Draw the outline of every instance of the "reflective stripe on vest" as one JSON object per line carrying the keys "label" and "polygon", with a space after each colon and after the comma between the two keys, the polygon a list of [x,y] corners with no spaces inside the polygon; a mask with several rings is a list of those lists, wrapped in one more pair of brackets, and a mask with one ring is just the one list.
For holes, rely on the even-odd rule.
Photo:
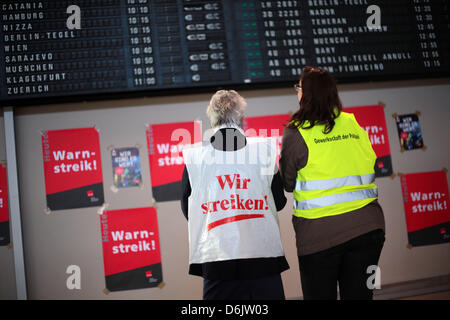
{"label": "reflective stripe on vest", "polygon": [[378,198],[378,193],[377,189],[364,189],[366,190],[361,190],[339,194],[335,194],[318,198],[300,201],[294,201],[294,210],[308,210],[332,205],[342,203],[360,200],[367,199]]}
{"label": "reflective stripe on vest", "polygon": [[356,176],[350,176],[339,178],[325,180],[307,181],[297,181],[296,183],[295,190],[300,191],[314,191],[328,189],[332,189],[346,186],[361,185],[367,185],[373,183],[375,179],[375,174],[366,174],[368,175]]}

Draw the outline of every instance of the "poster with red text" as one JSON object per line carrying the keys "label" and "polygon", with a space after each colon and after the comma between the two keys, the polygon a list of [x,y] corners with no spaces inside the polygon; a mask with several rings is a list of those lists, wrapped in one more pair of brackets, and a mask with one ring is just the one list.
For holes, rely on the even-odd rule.
{"label": "poster with red text", "polygon": [[281,114],[279,115],[264,116],[252,117],[248,117],[244,119],[243,128],[246,136],[251,137],[277,137],[277,164],[280,157],[282,137],[285,126],[288,124],[291,117],[289,114]]}
{"label": "poster with red text", "polygon": [[131,290],[158,286],[162,281],[162,271],[157,216],[157,210],[153,207],[113,210],[104,211],[100,217],[103,255],[106,288],[111,291]]}
{"label": "poster with red text", "polygon": [[202,141],[202,135],[200,122],[193,121],[189,122],[158,124],[154,124],[149,126],[146,133],[150,168],[151,181],[153,197],[158,202],[171,201],[181,199],[181,183],[184,166],[184,162],[182,154],[182,149],[184,145],[189,145]]}
{"label": "poster with red text", "polygon": [[390,147],[384,110],[383,106],[375,105],[374,106],[348,107],[343,109],[344,112],[353,113],[360,126],[367,131],[374,150],[377,156],[375,167],[376,178],[377,177],[391,176],[393,172]]}
{"label": "poster with red text", "polygon": [[401,176],[401,183],[407,228],[409,243],[413,246],[422,246],[450,242],[450,214],[447,175],[446,171],[437,171],[433,172],[406,174]]}
{"label": "poster with red text", "polygon": [[0,246],[9,245],[10,241],[9,218],[8,193],[7,186],[7,178],[6,167],[0,164]]}
{"label": "poster with red text", "polygon": [[69,129],[45,131],[42,135],[42,145],[47,207],[51,210],[58,210],[87,207],[96,206],[101,206],[104,201],[103,184],[99,138],[97,128],[91,128]]}

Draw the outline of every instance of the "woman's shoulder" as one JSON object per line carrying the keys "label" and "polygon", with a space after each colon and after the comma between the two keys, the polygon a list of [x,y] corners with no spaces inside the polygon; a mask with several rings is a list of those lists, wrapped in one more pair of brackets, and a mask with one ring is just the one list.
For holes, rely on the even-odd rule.
{"label": "woman's shoulder", "polygon": [[299,144],[303,145],[305,143],[303,138],[300,132],[297,127],[293,126],[286,126],[284,129],[282,138],[282,142],[285,144]]}
{"label": "woman's shoulder", "polygon": [[287,125],[284,129],[283,134],[283,136],[287,136],[299,134],[299,131],[297,127],[293,126],[291,126]]}

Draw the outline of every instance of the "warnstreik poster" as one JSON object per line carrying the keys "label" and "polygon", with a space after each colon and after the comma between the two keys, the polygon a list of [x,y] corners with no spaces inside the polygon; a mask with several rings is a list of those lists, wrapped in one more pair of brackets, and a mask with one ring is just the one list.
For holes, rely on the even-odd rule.
{"label": "warnstreik poster", "polygon": [[450,223],[449,192],[447,178],[447,172],[443,170],[431,172],[405,174],[401,176],[401,183],[408,236],[409,244],[413,246],[422,246],[450,242]]}
{"label": "warnstreik poster", "polygon": [[200,122],[194,121],[189,122],[157,124],[150,125],[147,129],[147,139],[152,191],[154,199],[158,202],[171,201],[181,199],[181,183],[184,166],[185,166],[182,154],[183,146],[193,144],[202,140],[202,135]]}
{"label": "warnstreik poster", "polygon": [[104,202],[103,184],[99,138],[98,130],[94,127],[86,128],[44,131],[42,135],[42,144],[45,184],[47,204],[48,209],[53,210],[58,210],[97,206],[101,206]]}
{"label": "warnstreik poster", "polygon": [[375,167],[375,173],[377,177],[391,176],[393,173],[391,153],[388,134],[384,110],[383,106],[375,105],[373,106],[347,107],[343,109],[344,112],[353,113],[360,126],[367,131],[373,148],[377,156]]}
{"label": "warnstreik poster", "polygon": [[160,247],[157,217],[157,210],[153,207],[113,210],[104,211],[100,217],[104,267],[106,287],[109,291],[116,291],[149,288],[157,286],[163,281],[162,273]]}
{"label": "warnstreik poster", "polygon": [[245,117],[243,124],[243,129],[247,137],[275,137],[277,140],[277,164],[280,157],[282,137],[285,126],[288,124],[291,117],[289,114],[281,114],[279,115],[262,116],[254,117]]}
{"label": "warnstreik poster", "polygon": [[140,162],[139,149],[135,147],[131,147],[129,148],[116,148],[111,150],[112,163],[113,177],[113,182],[115,187],[119,188],[132,187],[139,186],[142,182],[142,178]]}
{"label": "warnstreik poster", "polygon": [[10,241],[9,218],[8,193],[7,186],[7,178],[6,167],[0,164],[0,246],[9,245]]}

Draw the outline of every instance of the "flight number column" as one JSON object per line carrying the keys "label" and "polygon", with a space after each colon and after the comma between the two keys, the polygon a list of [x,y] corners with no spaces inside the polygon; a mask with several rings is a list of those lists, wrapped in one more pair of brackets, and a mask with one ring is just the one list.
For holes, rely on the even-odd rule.
{"label": "flight number column", "polygon": [[263,29],[264,44],[267,49],[268,63],[269,74],[271,78],[286,79],[293,79],[298,77],[301,73],[302,69],[307,63],[308,54],[305,49],[307,40],[305,21],[306,10],[302,1],[260,1],[261,10],[260,17],[262,21]]}

